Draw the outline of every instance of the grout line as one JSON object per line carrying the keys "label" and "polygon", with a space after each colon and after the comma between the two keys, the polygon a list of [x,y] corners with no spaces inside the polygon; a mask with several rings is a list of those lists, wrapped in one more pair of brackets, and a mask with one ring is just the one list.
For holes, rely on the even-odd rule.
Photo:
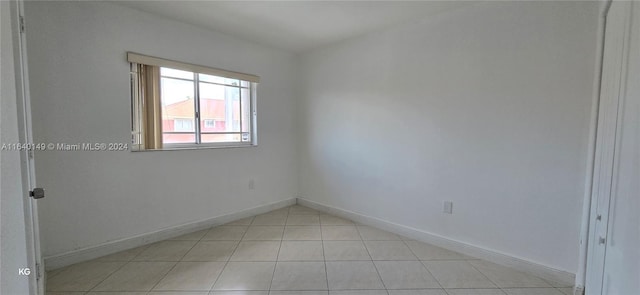
{"label": "grout line", "polygon": [[292,207],[288,207],[287,210],[287,214],[285,220],[284,226],[283,227],[283,231],[281,235],[280,241],[280,245],[278,249],[278,252],[276,256],[276,261],[274,265],[274,269],[272,274],[272,278],[269,286],[269,290],[268,293],[271,293],[271,288],[273,284],[273,280],[275,276],[275,274],[278,264],[278,260],[284,236],[285,227],[288,220],[290,209]]}
{"label": "grout line", "polygon": [[356,225],[356,229],[361,239],[361,241],[365,248],[369,256],[378,276],[387,294],[389,294],[388,290],[385,283],[384,282],[376,265],[365,242],[362,239],[362,235]]}
{"label": "grout line", "polygon": [[[236,245],[234,249],[227,260],[226,259],[225,263],[209,291],[207,292],[212,293],[214,290],[215,284],[216,284],[224,272],[233,255],[234,255],[238,248],[240,243],[241,243],[248,230],[249,226],[246,226],[245,230],[243,233],[242,237],[238,240]],[[251,223],[253,223],[253,220],[255,220],[255,216],[253,216]],[[202,237],[205,238],[206,234]],[[208,231],[210,231],[214,228],[212,228]]]}
{"label": "grout line", "polygon": [[[286,216],[284,225],[254,224],[255,220],[255,216],[249,217],[251,220],[249,225],[228,225],[231,226],[243,226],[245,229],[240,240],[205,240],[205,238],[210,231],[217,227],[226,225],[218,225],[208,229],[206,233],[196,240],[178,240],[168,239],[156,242],[152,244],[140,246],[143,249],[131,257],[131,259],[118,261],[95,261],[101,258],[97,258],[86,262],[121,262],[123,264],[109,274],[102,280],[96,284],[87,291],[80,291],[79,293],[86,294],[90,292],[95,292],[94,289],[122,269],[133,262],[172,262],[174,264],[148,292],[152,292],[159,283],[166,278],[169,273],[174,270],[178,263],[182,262],[186,255],[194,249],[201,241],[214,242],[231,241],[235,243],[235,246],[226,260],[222,261],[188,261],[191,262],[224,262],[224,264],[208,292],[210,293],[215,292],[214,288],[231,260],[231,257],[236,253],[240,243],[243,242],[250,227],[269,226],[282,226],[283,230],[280,240],[280,244],[274,264],[274,268],[269,288],[263,291],[270,292],[274,281],[276,269],[279,262],[285,262],[279,260],[282,248],[283,242],[288,241],[313,241],[318,242],[318,240],[284,240],[284,234],[288,226],[299,227],[319,227],[320,231],[320,240],[322,247],[323,258],[322,261],[324,263],[326,280],[325,279],[327,293],[344,289],[329,290],[327,261],[325,248],[325,239],[322,231],[323,227],[350,226],[355,226],[360,238],[359,240],[326,240],[327,242],[338,241],[359,241],[363,243],[371,261],[386,292],[389,294],[389,290],[386,286],[375,263],[377,261],[417,261],[415,260],[373,260],[365,241],[377,241],[379,240],[365,240],[358,224],[322,224],[320,217],[323,214],[292,214],[290,205],[286,210]],[[182,256],[178,261],[152,261],[148,260],[140,261],[135,260],[153,244],[160,243],[167,241],[196,241]],[[471,265],[472,268],[480,273],[484,277],[495,285],[495,287],[474,288],[477,289],[497,289],[506,294],[506,290],[514,288],[532,289],[543,288],[554,289],[559,292],[564,294],[561,289],[572,287],[556,287],[543,279],[550,286],[530,287],[500,287],[482,271],[469,261],[477,259],[442,259],[420,260],[413,249],[407,243],[411,240],[406,240],[399,236],[403,243],[418,260],[421,265],[434,279],[444,294],[451,294],[440,283],[438,280],[424,264],[425,261],[464,261]],[[319,225],[288,225],[290,215],[299,216],[318,216]],[[320,262],[320,260],[293,260],[288,262]],[[51,278],[61,274],[71,266],[68,266],[55,273]],[[335,260],[336,262],[346,262],[350,261],[361,262],[368,260]],[[258,262],[256,261],[236,261],[239,262]],[[467,288],[447,288],[450,289],[469,289]],[[384,239],[379,241],[398,241]],[[304,291],[302,290],[287,290],[290,291]],[[254,242],[263,240],[250,240]],[[368,289],[356,289],[365,291]],[[424,288],[413,288],[416,290]]]}
{"label": "grout line", "polygon": [[[53,270],[49,271],[45,271],[47,277],[47,281],[48,280],[56,276],[62,272],[67,269],[73,265],[68,265],[70,266],[67,266]],[[51,272],[55,272],[55,273],[50,275]]]}
{"label": "grout line", "polygon": [[[112,272],[102,280],[92,287],[87,291],[83,291],[87,293],[89,293],[90,292],[105,281],[112,276],[112,275],[120,270],[132,262],[133,262],[133,259],[139,255],[142,251],[139,253],[130,260],[126,262],[114,271]],[[46,285],[45,287],[45,293],[46,291]]]}
{"label": "grout line", "polygon": [[483,276],[493,284],[504,293],[507,294],[495,281],[490,278],[474,265],[466,260],[463,260],[468,264],[472,267],[472,268],[476,270]]}
{"label": "grout line", "polygon": [[[210,227],[205,234],[203,234],[193,247],[181,258],[181,261],[185,258],[188,253],[192,251],[194,247],[204,241],[208,241],[207,240],[203,240],[205,236],[210,232],[213,227]],[[223,267],[218,275],[218,277],[221,275],[223,270],[224,270],[224,265]],[[239,242],[238,241],[235,245],[234,252],[235,250],[235,248],[237,248],[239,244]],[[210,290],[212,289],[214,284],[215,284],[215,281],[214,281],[209,289]],[[229,257],[227,260],[231,259],[230,258],[230,255]],[[217,277],[216,280],[217,282]]]}
{"label": "grout line", "polygon": [[[164,274],[161,279],[156,282],[148,292],[151,292],[161,281],[165,279],[170,272],[177,266],[177,264],[181,262],[182,260],[202,239],[211,229],[212,228],[209,228],[206,233],[195,242],[188,251],[185,252],[180,258],[169,270],[169,271]],[[160,242],[168,241],[172,241],[170,239],[168,240],[164,240]],[[190,234],[192,233],[187,233]],[[181,240],[176,240],[179,241]]]}
{"label": "grout line", "polygon": [[[402,242],[418,260],[418,261],[423,268],[427,271],[438,285],[440,288],[444,290],[444,288],[438,280],[424,264],[419,258],[418,255],[416,255],[406,242],[405,240],[401,240]],[[446,291],[445,289],[445,293],[447,293]]]}
{"label": "grout line", "polygon": [[320,230],[320,239],[322,247],[323,255],[323,259],[325,270],[325,278],[327,289],[327,294],[331,293],[330,292],[329,284],[328,279],[328,273],[326,256],[325,252],[324,239],[322,232],[322,223],[319,215],[318,214],[318,219]]}
{"label": "grout line", "polygon": [[[103,257],[98,257],[98,258],[87,261],[80,263],[92,262],[125,262],[122,265],[112,272],[90,289],[87,291],[80,291],[85,293],[86,294],[90,292],[101,284],[109,278],[115,273],[123,268],[128,264],[130,263],[143,252],[148,249],[150,245],[139,246],[144,248],[130,259],[126,261],[95,261]],[[68,269],[74,265],[70,265],[65,267],[59,272],[56,274],[59,274],[64,271],[64,269]],[[138,248],[140,247],[138,247],[118,252],[108,255],[111,255],[126,251],[132,250]],[[46,293],[47,286],[44,287]]]}
{"label": "grout line", "polygon": [[[98,286],[105,281],[115,273],[123,268],[127,265],[134,261],[135,258],[137,257],[148,248],[151,246],[149,245],[144,245],[140,247],[145,247],[141,251],[134,255],[130,260],[126,261],[124,261],[125,263],[107,276],[90,289],[87,291],[83,291],[87,293],[89,293],[90,292]],[[100,257],[89,261],[94,261],[101,258],[102,257]],[[132,249],[140,248],[138,247],[130,249],[129,250],[134,250]],[[109,255],[111,255],[116,254],[121,252],[117,252],[115,253]],[[122,261],[112,261],[115,262],[124,262]],[[46,285],[45,287],[45,293],[46,291]],[[104,261],[107,262],[111,262],[109,261]],[[124,251],[128,251],[128,250],[124,250]],[[64,267],[67,268],[69,267]]]}

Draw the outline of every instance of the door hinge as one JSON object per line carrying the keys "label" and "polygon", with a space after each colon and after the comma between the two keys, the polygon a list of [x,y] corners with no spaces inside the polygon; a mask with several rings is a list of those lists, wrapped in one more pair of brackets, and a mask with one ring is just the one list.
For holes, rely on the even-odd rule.
{"label": "door hinge", "polygon": [[598,241],[600,245],[601,244],[602,245],[606,243],[606,238],[604,237],[599,237]]}
{"label": "door hinge", "polygon": [[40,280],[41,276],[41,268],[40,263],[36,263],[35,267],[36,269],[36,280]]}
{"label": "door hinge", "polygon": [[19,16],[19,25],[20,33],[24,33],[25,31],[25,21],[23,16]]}

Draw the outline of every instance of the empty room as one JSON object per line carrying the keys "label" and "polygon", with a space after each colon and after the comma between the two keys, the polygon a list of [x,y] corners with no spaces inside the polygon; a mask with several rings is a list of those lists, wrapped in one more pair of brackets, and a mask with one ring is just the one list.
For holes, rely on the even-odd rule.
{"label": "empty room", "polygon": [[629,1],[49,1],[5,0],[0,1],[1,59],[1,219],[0,294],[5,295],[575,295],[640,295],[640,14],[640,3]]}

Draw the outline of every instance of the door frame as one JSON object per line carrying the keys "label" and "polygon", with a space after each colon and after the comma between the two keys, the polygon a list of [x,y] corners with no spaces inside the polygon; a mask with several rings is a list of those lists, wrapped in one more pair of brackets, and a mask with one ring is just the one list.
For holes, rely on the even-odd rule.
{"label": "door frame", "polygon": [[601,295],[603,290],[604,268],[608,239],[608,230],[612,192],[616,176],[614,172],[616,167],[616,153],[618,145],[620,128],[620,112],[622,96],[624,94],[630,37],[631,13],[631,2],[625,1],[612,1],[606,15],[604,46],[600,95],[598,110],[598,119],[592,183],[591,204],[588,222],[589,226],[587,252],[585,290],[585,295]]}
{"label": "door frame", "polygon": [[[32,128],[31,103],[30,95],[26,38],[24,4],[23,0],[13,0],[11,4],[11,18],[13,23],[12,30],[12,35],[14,47],[14,64],[15,70],[19,142],[28,144],[33,143]],[[28,264],[31,270],[29,278],[30,294],[40,295],[45,293],[44,262],[41,251],[39,221],[37,200],[26,195],[27,202],[24,209]],[[20,151],[21,173],[24,194],[29,194],[36,186],[34,151],[25,149]]]}

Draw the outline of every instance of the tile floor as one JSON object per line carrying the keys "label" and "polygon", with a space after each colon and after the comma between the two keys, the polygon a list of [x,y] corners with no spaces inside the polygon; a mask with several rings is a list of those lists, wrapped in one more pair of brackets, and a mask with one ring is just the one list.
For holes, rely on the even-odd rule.
{"label": "tile floor", "polygon": [[307,295],[499,295],[571,295],[570,286],[551,282],[501,266],[373,228],[297,205],[204,230],[48,272],[47,295],[91,294],[96,295],[120,294],[137,295],[274,295],[294,294]]}

